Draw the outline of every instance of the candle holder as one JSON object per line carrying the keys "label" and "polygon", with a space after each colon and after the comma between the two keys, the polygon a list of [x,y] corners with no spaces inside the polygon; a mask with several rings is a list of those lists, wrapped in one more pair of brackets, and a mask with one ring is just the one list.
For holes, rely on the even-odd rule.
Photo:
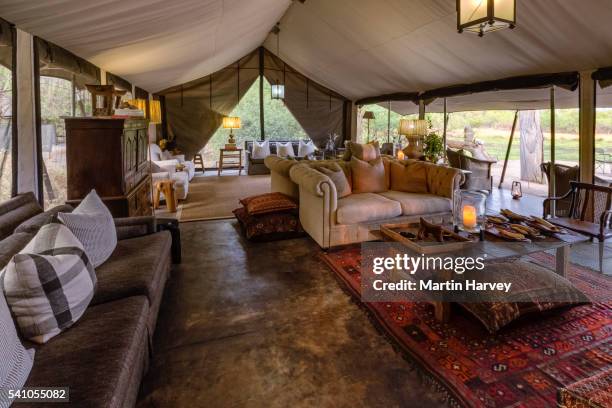
{"label": "candle holder", "polygon": [[478,234],[481,241],[484,241],[484,227],[486,219],[486,195],[478,192],[459,190],[454,195],[453,218],[454,225],[456,230],[463,231],[472,234]]}
{"label": "candle holder", "polygon": [[512,183],[511,192],[512,198],[517,200],[521,198],[522,196],[522,190],[521,183],[517,181],[515,181]]}

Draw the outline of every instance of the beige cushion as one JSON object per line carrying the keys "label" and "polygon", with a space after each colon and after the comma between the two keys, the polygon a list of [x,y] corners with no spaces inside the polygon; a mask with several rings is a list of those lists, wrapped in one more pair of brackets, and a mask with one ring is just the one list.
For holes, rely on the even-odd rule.
{"label": "beige cushion", "polygon": [[355,157],[351,157],[352,188],[354,193],[376,193],[386,191],[387,187],[384,164],[381,157],[375,160],[369,162],[361,160]]}
{"label": "beige cushion", "polygon": [[451,212],[452,206],[452,202],[450,199],[430,194],[426,194],[410,193],[390,190],[386,192],[380,193],[380,195],[388,199],[396,201],[401,205],[402,214],[407,216],[414,215],[419,215],[437,213]]}
{"label": "beige cushion", "polygon": [[392,190],[413,193],[428,193],[427,174],[427,164],[419,161],[410,161],[402,162],[392,161],[390,164],[390,189]]}
{"label": "beige cushion", "polygon": [[338,224],[349,224],[386,219],[396,217],[402,215],[401,204],[397,201],[390,200],[378,194],[365,193],[363,194],[352,194],[344,198],[338,200],[337,207],[336,220]]}
{"label": "beige cushion", "polygon": [[377,159],[380,155],[380,149],[378,141],[374,141],[369,143],[363,144],[347,141],[345,144],[346,150],[343,159],[347,161],[351,159],[351,157],[356,157],[361,160],[367,161],[371,161]]}
{"label": "beige cushion", "polygon": [[338,198],[342,198],[350,195],[352,191],[346,176],[343,170],[335,163],[328,166],[322,166],[316,169],[322,173],[328,176],[334,184],[336,188]]}

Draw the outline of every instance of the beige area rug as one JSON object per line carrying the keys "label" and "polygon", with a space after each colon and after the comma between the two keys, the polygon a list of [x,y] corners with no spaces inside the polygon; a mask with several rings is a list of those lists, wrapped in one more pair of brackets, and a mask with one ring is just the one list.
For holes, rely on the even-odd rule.
{"label": "beige area rug", "polygon": [[179,219],[182,222],[229,218],[233,217],[232,210],[240,206],[239,199],[254,195],[270,192],[271,184],[270,175],[257,175],[255,176],[207,176],[195,177],[190,184],[188,196],[181,204]]}

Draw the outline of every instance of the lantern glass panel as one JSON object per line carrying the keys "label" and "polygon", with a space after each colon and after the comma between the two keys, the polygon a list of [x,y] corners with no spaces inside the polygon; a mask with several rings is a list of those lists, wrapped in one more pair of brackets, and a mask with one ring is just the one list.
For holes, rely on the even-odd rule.
{"label": "lantern glass panel", "polygon": [[497,18],[510,21],[515,21],[515,0],[494,0],[494,17]]}
{"label": "lantern glass panel", "polygon": [[271,85],[272,100],[273,99],[284,99],[284,85],[276,84],[275,85]]}
{"label": "lantern glass panel", "polygon": [[460,0],[460,25],[464,25],[487,17],[488,0]]}

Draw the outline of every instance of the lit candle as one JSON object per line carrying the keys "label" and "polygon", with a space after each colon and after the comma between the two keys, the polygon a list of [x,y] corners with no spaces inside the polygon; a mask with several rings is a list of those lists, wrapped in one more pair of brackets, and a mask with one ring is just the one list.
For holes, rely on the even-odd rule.
{"label": "lit candle", "polygon": [[472,206],[466,204],[463,208],[463,224],[465,228],[469,229],[473,229],[476,227],[477,223],[477,219],[476,208]]}
{"label": "lit candle", "polygon": [[404,152],[401,150],[399,150],[397,154],[397,158],[400,160],[404,160],[405,156]]}

